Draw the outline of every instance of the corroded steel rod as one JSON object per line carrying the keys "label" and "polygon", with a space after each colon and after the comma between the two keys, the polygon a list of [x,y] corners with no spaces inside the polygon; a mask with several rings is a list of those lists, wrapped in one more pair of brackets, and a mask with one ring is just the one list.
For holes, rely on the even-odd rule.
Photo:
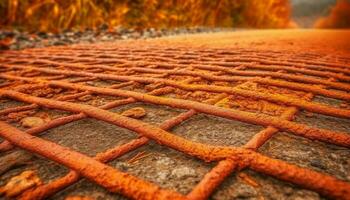
{"label": "corroded steel rod", "polygon": [[[46,184],[37,187],[26,191],[21,194],[17,199],[26,200],[39,200],[44,199],[75,183],[80,180],[81,176],[78,172],[72,170],[64,176]],[[142,138],[135,139],[123,145],[110,149],[107,151],[97,155],[94,159],[103,162],[114,159],[128,152],[136,149],[142,146],[148,142],[148,139],[145,137],[140,137]]]}
{"label": "corroded steel rod", "polygon": [[[231,159],[225,159],[227,160],[220,161],[213,169],[208,172],[205,176],[193,189],[187,196],[188,198],[196,200],[200,200],[207,199],[210,195],[224,180],[228,176],[233,172],[242,169],[237,165],[240,163]],[[244,148],[250,149],[255,151],[267,141],[275,134],[279,131],[276,127],[269,126],[264,129],[253,136],[243,147]],[[293,116],[299,111],[296,107],[290,107],[282,113],[282,118],[288,120],[292,120]],[[310,93],[306,95],[306,98],[310,99],[314,96]]]}
{"label": "corroded steel rod", "polygon": [[[244,71],[216,65],[217,66],[207,65],[199,65],[191,64],[191,67],[208,70],[226,72],[230,74],[242,76],[269,76],[281,79],[292,80],[300,82],[307,83],[317,84],[329,86],[329,87],[341,90],[350,91],[350,84],[340,83],[330,81],[326,79],[320,79],[316,78],[284,73],[276,72],[261,72],[245,70]],[[35,63],[41,63],[50,64],[58,66],[62,66],[74,68],[83,69],[93,68],[97,67],[101,69],[109,70],[114,71],[124,70],[119,68],[102,65],[94,66],[85,65],[80,63],[79,64],[73,63],[62,63],[54,61],[40,60],[36,60]],[[129,66],[141,66],[148,65],[166,67],[172,69],[175,67],[184,68],[188,67],[188,65],[163,63],[155,62],[144,61],[140,62],[132,62],[125,60],[116,60],[115,62],[119,61],[125,63]],[[231,81],[246,78],[244,77],[231,77]],[[5,66],[14,66],[16,65],[10,64],[2,64]]]}
{"label": "corroded steel rod", "polygon": [[[309,92],[320,95],[334,98],[344,100],[350,100],[350,94],[343,92],[337,92],[305,84],[298,83],[279,80],[275,80],[271,79],[257,77],[225,76],[218,76],[208,73],[192,71],[184,70],[170,70],[154,69],[135,67],[131,67],[130,70],[141,72],[164,73],[180,75],[188,75],[195,76],[203,78],[207,80],[218,81],[251,81],[263,84],[298,90],[300,91]],[[268,72],[266,75],[267,76],[271,75]],[[214,68],[219,68],[218,66]]]}
{"label": "corroded steel rod", "polygon": [[249,162],[249,166],[252,170],[273,176],[285,181],[288,181],[295,184],[318,192],[323,195],[336,199],[349,199],[350,195],[350,184],[346,182],[340,181],[333,177],[327,175],[325,176],[318,172],[303,168],[297,168],[293,165],[263,156],[258,155],[260,154],[256,154],[252,156]]}
{"label": "corroded steel rod", "polygon": [[[72,184],[76,182],[80,179],[80,175],[74,171],[70,171],[67,175],[47,184],[39,186],[33,189],[27,191],[23,193],[19,199],[28,200],[34,199],[37,200],[45,198]],[[108,150],[102,153],[96,155],[95,159],[102,162],[108,162],[127,153],[140,147],[148,143],[149,139],[145,137],[141,137],[141,138],[133,140],[125,144]],[[168,130],[177,125],[181,123],[192,116],[196,114],[196,111],[190,110],[170,119],[163,122],[159,127],[164,130]],[[219,95],[215,98],[211,99],[205,102],[212,104],[227,96],[225,95]],[[152,92],[154,93],[158,92],[164,90],[156,90]]]}
{"label": "corroded steel rod", "polygon": [[[256,150],[272,137],[273,135],[279,131],[278,129],[272,126],[268,126],[263,130],[253,136],[243,147],[246,148],[254,150]],[[289,107],[282,113],[281,118],[287,120],[292,120],[295,115],[299,110],[297,107]],[[314,95],[310,93],[306,95],[306,98],[310,99],[313,98]]]}
{"label": "corroded steel rod", "polygon": [[77,171],[85,177],[105,187],[110,191],[114,192],[118,192],[132,199],[143,199],[147,200],[158,199],[185,199],[182,195],[172,191],[162,189],[155,185],[137,178],[126,173],[121,172],[109,166],[103,164],[89,157],[56,144],[28,134],[17,129],[5,123],[0,121],[0,136],[10,141],[17,146],[50,159],[66,166],[76,171]]}
{"label": "corroded steel rod", "polygon": [[[350,147],[350,134],[309,127],[305,125],[292,122],[275,117],[261,114],[256,114],[238,110],[221,108],[216,106],[209,105],[197,102],[179,99],[162,98],[154,96],[131,91],[103,88],[66,83],[61,81],[49,81],[48,84],[55,86],[74,89],[91,91],[95,93],[115,96],[132,97],[140,101],[170,106],[173,107],[185,109],[193,109],[200,112],[232,119],[264,126],[273,126],[279,129],[301,136],[311,139],[314,139],[339,145],[341,146]],[[26,80],[32,80],[31,78]]]}
{"label": "corroded steel rod", "polygon": [[[78,181],[80,179],[80,175],[74,171],[70,171],[68,174],[47,184],[42,185],[30,190],[26,191],[22,193],[19,199],[26,200],[38,200],[43,199],[71,185]],[[102,162],[109,162],[148,143],[149,139],[145,137],[141,137],[133,140],[127,143],[117,147],[109,149],[105,152],[99,153],[95,156],[95,159]],[[165,121],[159,127],[165,130],[168,130],[177,125],[181,123],[197,113],[193,109],[177,116]]]}
{"label": "corroded steel rod", "polygon": [[327,196],[336,197],[346,197],[350,192],[350,184],[338,180],[327,175],[320,174],[311,170],[305,169],[263,156],[253,151],[240,148],[214,146],[193,142],[171,134],[163,130],[144,123],[137,120],[127,118],[120,115],[86,105],[79,105],[67,102],[63,102],[35,97],[12,91],[6,91],[0,90],[0,94],[4,95],[24,101],[34,101],[40,105],[53,108],[68,110],[75,112],[83,112],[91,117],[97,118],[119,126],[127,128],[156,141],[161,144],[163,144],[175,149],[197,157],[207,161],[218,159],[233,158],[240,161],[243,166],[246,165],[255,170],[275,177],[284,180],[297,184],[301,186],[321,193]]}
{"label": "corroded steel rod", "polygon": [[224,180],[224,179],[237,169],[240,162],[236,162],[235,160],[229,158],[218,162],[218,164],[207,173],[203,178],[193,189],[187,196],[189,200],[201,200],[208,199],[210,195],[214,192],[218,185],[220,185]]}
{"label": "corroded steel rod", "polygon": [[0,111],[0,115],[4,115],[14,112],[18,112],[30,110],[37,108],[38,106],[34,104],[30,104],[32,105],[28,105],[15,107],[4,109]]}
{"label": "corroded steel rod", "polygon": [[[350,87],[349,84],[340,83],[329,81],[326,79],[321,79],[303,76],[278,72],[253,71],[251,70],[238,70],[226,67],[215,66],[209,65],[191,65],[191,67],[195,68],[208,70],[215,71],[219,71],[226,72],[233,75],[244,76],[269,76],[280,79],[291,80],[303,83],[307,83],[324,85],[328,86],[332,88],[348,91]],[[179,66],[179,64],[174,64],[172,65],[167,63],[161,64],[158,63],[157,66],[166,67],[172,69],[177,66]],[[146,64],[151,64],[153,62],[147,62]],[[140,64],[145,64],[145,63],[144,62],[140,62]],[[153,65],[156,64],[155,62]],[[237,79],[239,78],[238,76]],[[240,77],[243,78],[245,77]]]}
{"label": "corroded steel rod", "polygon": [[[92,73],[84,72],[79,72],[60,70],[44,69],[36,68],[33,70],[39,70],[47,73],[64,74],[84,76],[92,76],[104,79],[123,81],[133,81],[145,83],[163,83],[169,86],[176,87],[180,89],[192,91],[198,91],[198,90],[217,93],[227,93],[239,95],[252,98],[261,99],[277,103],[281,103],[302,108],[312,112],[344,118],[350,118],[350,110],[327,106],[327,105],[316,103],[294,98],[286,97],[282,95],[276,94],[271,94],[259,92],[253,91],[255,92],[229,87],[208,85],[190,84],[182,83],[175,81],[159,78],[151,78],[131,76],[124,76],[109,74]],[[0,75],[0,77],[11,79],[19,79],[31,81],[31,78],[24,78],[16,77],[9,75]],[[58,81],[49,81],[51,84]],[[31,69],[33,67],[27,67]]]}
{"label": "corroded steel rod", "polygon": [[[284,131],[308,138],[328,142],[350,148],[350,135],[346,133],[314,128],[290,121],[293,115],[300,109],[337,117],[349,118],[350,111],[345,101],[341,109],[312,102],[298,94],[308,92],[310,96],[319,95],[349,101],[350,83],[350,73],[349,58],[343,57],[330,58],[328,55],[324,61],[313,61],[321,56],[311,53],[300,55],[293,53],[274,51],[263,52],[241,48],[228,49],[202,48],[190,48],[179,45],[165,47],[161,44],[143,46],[126,43],[115,45],[110,44],[98,45],[77,45],[62,47],[45,48],[46,51],[31,49],[18,52],[14,51],[6,51],[0,59],[1,78],[8,80],[19,80],[3,86],[4,90],[0,90],[0,97],[6,97],[40,106],[80,113],[52,121],[47,124],[28,130],[38,132],[76,120],[87,116],[129,129],[139,133],[141,137],[121,146],[113,148],[94,157],[101,162],[106,162],[133,150],[145,144],[151,139],[166,146],[207,161],[220,161],[186,197],[179,198],[206,199],[230,173],[246,168],[254,170],[317,192],[321,195],[334,199],[347,199],[350,195],[350,184],[332,177],[267,157],[255,152],[256,149],[270,139],[277,131]],[[207,145],[190,141],[172,134],[165,130],[187,119],[197,113],[203,113],[264,126],[264,130],[255,135],[243,148]],[[49,75],[56,75],[60,78],[81,77],[74,79],[74,83],[95,80],[112,80],[151,84],[146,89],[168,86],[174,87],[174,92],[185,98],[201,99],[216,93],[223,95],[238,95],[254,101],[260,99],[279,104],[272,108],[278,112],[287,105],[291,106],[280,117],[275,117],[208,105],[193,101],[162,97],[136,92],[95,87],[61,81],[53,82],[43,81],[57,78]],[[62,102],[62,100],[78,98],[88,94],[124,97],[127,99],[112,102],[107,105],[112,107],[126,103],[139,101],[190,110],[165,122],[159,127],[147,125],[137,120],[131,120],[102,109],[75,103]],[[79,171],[72,171],[65,176],[52,182],[28,191],[20,196],[32,199],[42,198],[57,191],[78,180],[80,176]],[[51,100],[24,94],[26,85],[22,81],[42,85],[76,90],[78,93]],[[243,87],[233,88],[226,86],[247,81],[262,84],[265,92],[253,92]],[[182,80],[190,77],[199,78],[200,84],[190,84]],[[5,114],[26,108],[16,107],[3,110]],[[291,90],[282,89],[283,96],[270,85]],[[12,143],[6,141],[0,145],[0,149]],[[24,86],[21,90],[13,89],[15,85]],[[57,67],[57,71],[50,70],[53,66]],[[131,185],[123,187],[128,191]],[[329,81],[321,77],[330,77]],[[323,85],[331,89],[324,90]],[[82,71],[88,72],[88,74],[79,73]],[[289,91],[292,95],[287,99]]]}
{"label": "corroded steel rod", "polygon": [[0,96],[4,96],[22,101],[28,102],[35,103],[41,106],[63,110],[78,113],[83,113],[90,117],[105,121],[118,126],[131,130],[156,141],[161,144],[164,144],[170,147],[174,148],[178,150],[208,161],[221,159],[232,153],[232,148],[226,147],[221,147],[206,145],[199,143],[194,142],[190,142],[178,136],[169,133],[159,128],[143,122],[130,118],[125,117],[112,112],[97,108],[92,106],[67,102],[58,101],[50,99],[47,99],[36,97],[13,91],[0,90]]}
{"label": "corroded steel rod", "polygon": [[[343,64],[338,64],[334,63],[330,64],[323,63],[323,65],[319,66],[309,65],[305,64],[310,61],[302,60],[303,64],[298,63],[297,64],[298,60],[293,60],[293,63],[284,61],[283,60],[277,61],[268,60],[265,58],[255,58],[251,56],[248,57],[243,55],[238,56],[240,57],[222,57],[225,61],[221,62],[215,61],[207,61],[211,59],[206,59],[205,62],[201,62],[203,60],[198,60],[198,57],[191,57],[193,58],[197,58],[197,60],[192,59],[191,64],[196,64],[200,65],[207,64],[219,66],[223,66],[230,67],[235,66],[239,63],[259,63],[261,64],[251,65],[252,67],[257,66],[262,68],[266,66],[266,69],[273,69],[278,70],[282,69],[293,72],[300,72],[306,74],[323,76],[327,77],[331,76],[338,77],[340,81],[344,76],[338,73],[350,74],[350,68],[348,69],[346,68],[350,66]],[[138,53],[131,55],[122,55],[118,50],[118,54],[111,53],[108,57],[101,58],[97,57],[93,54],[88,54],[84,53],[85,57],[79,57],[74,55],[78,52],[76,50],[72,56],[72,54],[59,52],[59,55],[55,54],[49,56],[45,56],[39,55],[34,52],[20,55],[16,55],[16,58],[35,58],[41,62],[49,62],[52,60],[45,60],[45,58],[55,59],[60,58],[73,60],[81,62],[88,62],[97,61],[107,63],[117,62],[121,62],[124,58],[136,60],[137,59],[143,60],[148,57],[152,58],[154,60],[164,60],[171,64],[172,64],[178,60],[161,57],[156,54],[151,54],[147,52],[143,53]],[[190,57],[182,57],[182,59]],[[6,60],[9,60],[9,55]],[[173,54],[169,53],[168,56]],[[312,62],[315,64],[315,61],[311,61]],[[330,73],[324,71],[330,71]]]}
{"label": "corroded steel rod", "polygon": [[[76,114],[59,118],[53,120],[47,123],[40,126],[31,128],[26,131],[26,133],[33,135],[35,135],[43,132],[49,129],[53,128],[75,121],[86,118],[87,116],[83,113],[78,113],[80,114]],[[104,105],[99,108],[104,109],[109,109],[114,108],[118,106],[124,105],[136,102],[136,100],[132,98],[128,98],[126,99],[125,99],[113,101]],[[172,91],[173,89],[168,87],[167,88],[163,88],[157,89],[149,93],[152,95],[160,95],[168,93]],[[9,150],[13,148],[13,145],[9,142],[5,140],[1,143],[0,144],[0,152]],[[60,97],[59,100],[66,100],[74,98],[75,98],[82,95],[67,95]],[[118,88],[122,86],[128,85],[130,85],[126,83],[122,83],[117,87],[112,87],[114,88]],[[84,93],[84,95],[92,93],[88,91],[86,92],[78,93],[76,94],[80,94]],[[31,104],[34,105],[36,104]]]}

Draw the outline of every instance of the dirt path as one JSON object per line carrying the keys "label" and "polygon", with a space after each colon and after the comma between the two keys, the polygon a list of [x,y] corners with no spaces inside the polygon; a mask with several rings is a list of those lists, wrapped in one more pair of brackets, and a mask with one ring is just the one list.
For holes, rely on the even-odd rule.
{"label": "dirt path", "polygon": [[273,50],[280,51],[287,50],[295,52],[308,52],[323,53],[333,55],[341,54],[348,55],[350,54],[350,30],[326,30],[304,29],[292,29],[290,30],[276,30],[242,31],[222,33],[203,34],[183,36],[172,36],[170,40],[164,38],[156,39],[165,43],[188,44],[198,46],[223,47],[245,48],[261,50]]}
{"label": "dirt path", "polygon": [[[350,83],[350,31],[279,30],[265,30],[174,36],[155,39],[118,41],[114,43],[83,44],[67,46],[31,49],[19,51],[1,51],[0,56],[0,130],[0,163],[6,163],[6,169],[0,169],[0,186],[8,183],[11,178],[32,169],[43,183],[33,182],[33,177],[24,179],[32,184],[18,193],[22,198],[37,199],[44,197],[59,199],[75,196],[83,196],[93,199],[158,198],[182,198],[186,196],[193,199],[319,199],[326,197],[344,199],[350,195]],[[108,167],[92,160],[94,156],[99,161],[108,162]],[[44,140],[31,137],[25,133],[36,135]],[[34,157],[20,149],[36,153]],[[11,143],[22,147],[16,149]],[[56,145],[68,147],[64,149]],[[108,192],[108,188],[116,193]]]}

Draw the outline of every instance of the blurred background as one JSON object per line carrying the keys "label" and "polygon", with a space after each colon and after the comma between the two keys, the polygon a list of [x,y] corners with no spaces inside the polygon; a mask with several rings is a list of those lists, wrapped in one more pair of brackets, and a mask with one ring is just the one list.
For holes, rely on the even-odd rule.
{"label": "blurred background", "polygon": [[137,29],[156,28],[193,27],[197,26],[208,27],[229,27],[252,28],[294,28],[298,27],[305,28],[345,28],[350,27],[350,0],[63,0],[0,0],[0,25],[2,29],[12,29],[30,31],[40,31],[59,32],[65,30],[84,30],[87,28],[95,28],[101,25],[110,28],[120,26]]}
{"label": "blurred background", "polygon": [[296,23],[299,27],[304,28],[350,28],[350,0],[291,0],[292,13],[291,17]]}

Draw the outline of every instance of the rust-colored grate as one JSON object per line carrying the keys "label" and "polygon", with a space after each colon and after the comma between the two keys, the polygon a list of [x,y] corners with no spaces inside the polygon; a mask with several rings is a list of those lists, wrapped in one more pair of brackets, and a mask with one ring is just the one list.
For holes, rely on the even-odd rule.
{"label": "rust-colored grate", "polygon": [[[271,51],[264,52],[244,49],[190,48],[182,46],[168,47],[158,44],[143,46],[127,44],[82,45],[2,52],[0,59],[1,81],[0,95],[4,102],[5,98],[27,103],[28,105],[6,108],[0,111],[3,121],[0,122],[0,136],[7,140],[0,143],[0,151],[12,150],[13,145],[38,154],[63,165],[73,170],[66,175],[53,181],[26,191],[18,197],[22,199],[43,199],[75,183],[83,176],[112,192],[116,192],[133,199],[207,199],[229,174],[247,168],[314,191],[331,198],[350,199],[350,183],[319,172],[265,156],[255,151],[280,130],[299,136],[348,148],[350,147],[350,137],[348,133],[316,128],[291,120],[300,109],[315,113],[340,118],[350,119],[350,111],[348,103],[350,99],[350,58],[340,57],[336,58],[326,57],[322,59],[316,54],[290,54]],[[165,189],[104,164],[127,153],[147,144],[150,140],[208,162],[219,161],[215,167],[185,196],[175,191]],[[100,153],[93,158],[63,147],[55,143],[33,136],[52,128],[82,119],[88,117],[96,119],[128,129],[141,136],[125,144]],[[202,113],[266,127],[241,147],[217,146],[195,142],[173,134],[168,130],[198,113]],[[162,123],[159,127],[109,111],[109,109],[137,102],[143,102],[189,110]],[[10,114],[32,110],[39,107],[68,111],[76,114],[60,117],[40,126],[21,131],[13,126],[6,117]],[[108,103],[82,103],[76,99],[92,94],[98,96],[110,96]],[[314,96],[321,96],[342,101],[342,106],[338,107],[311,101]]]}

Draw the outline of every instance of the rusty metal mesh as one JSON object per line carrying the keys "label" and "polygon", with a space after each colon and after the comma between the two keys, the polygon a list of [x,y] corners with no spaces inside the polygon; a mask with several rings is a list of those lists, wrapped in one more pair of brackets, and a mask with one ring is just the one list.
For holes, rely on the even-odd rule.
{"label": "rusty metal mesh", "polygon": [[[275,134],[281,131],[307,138],[350,148],[350,135],[347,133],[311,127],[301,123],[293,122],[294,115],[301,110],[346,119],[350,119],[350,110],[347,103],[350,99],[350,58],[342,57],[330,57],[309,53],[303,54],[268,51],[264,52],[244,49],[190,48],[182,46],[170,47],[159,45],[142,46],[122,44],[82,45],[2,52],[0,59],[1,81],[0,95],[3,101],[10,99],[29,104],[1,109],[0,136],[5,139],[0,145],[0,151],[7,151],[16,146],[38,154],[63,165],[73,170],[64,176],[48,183],[26,191],[18,197],[22,199],[41,199],[49,196],[76,182],[83,176],[112,192],[116,192],[133,199],[207,199],[229,174],[247,168],[314,191],[331,198],[348,199],[350,195],[350,184],[331,176],[262,155],[256,151]],[[150,140],[208,162],[218,161],[216,166],[185,196],[175,191],[168,190],[104,164],[148,143]],[[97,154],[92,158],[43,139],[34,136],[47,130],[87,117],[97,119],[135,132],[140,137],[127,143]],[[191,141],[170,132],[171,128],[180,124],[198,113],[202,113],[265,127],[262,131],[258,132],[242,147],[218,146]],[[137,102],[143,102],[188,110],[156,126],[109,111],[109,109]],[[8,116],[33,110],[41,107],[67,111],[75,114],[59,117],[43,125],[22,131],[14,127]],[[316,95],[343,101],[342,106],[338,107],[311,101]],[[88,95],[103,96],[104,100],[82,101]]]}

